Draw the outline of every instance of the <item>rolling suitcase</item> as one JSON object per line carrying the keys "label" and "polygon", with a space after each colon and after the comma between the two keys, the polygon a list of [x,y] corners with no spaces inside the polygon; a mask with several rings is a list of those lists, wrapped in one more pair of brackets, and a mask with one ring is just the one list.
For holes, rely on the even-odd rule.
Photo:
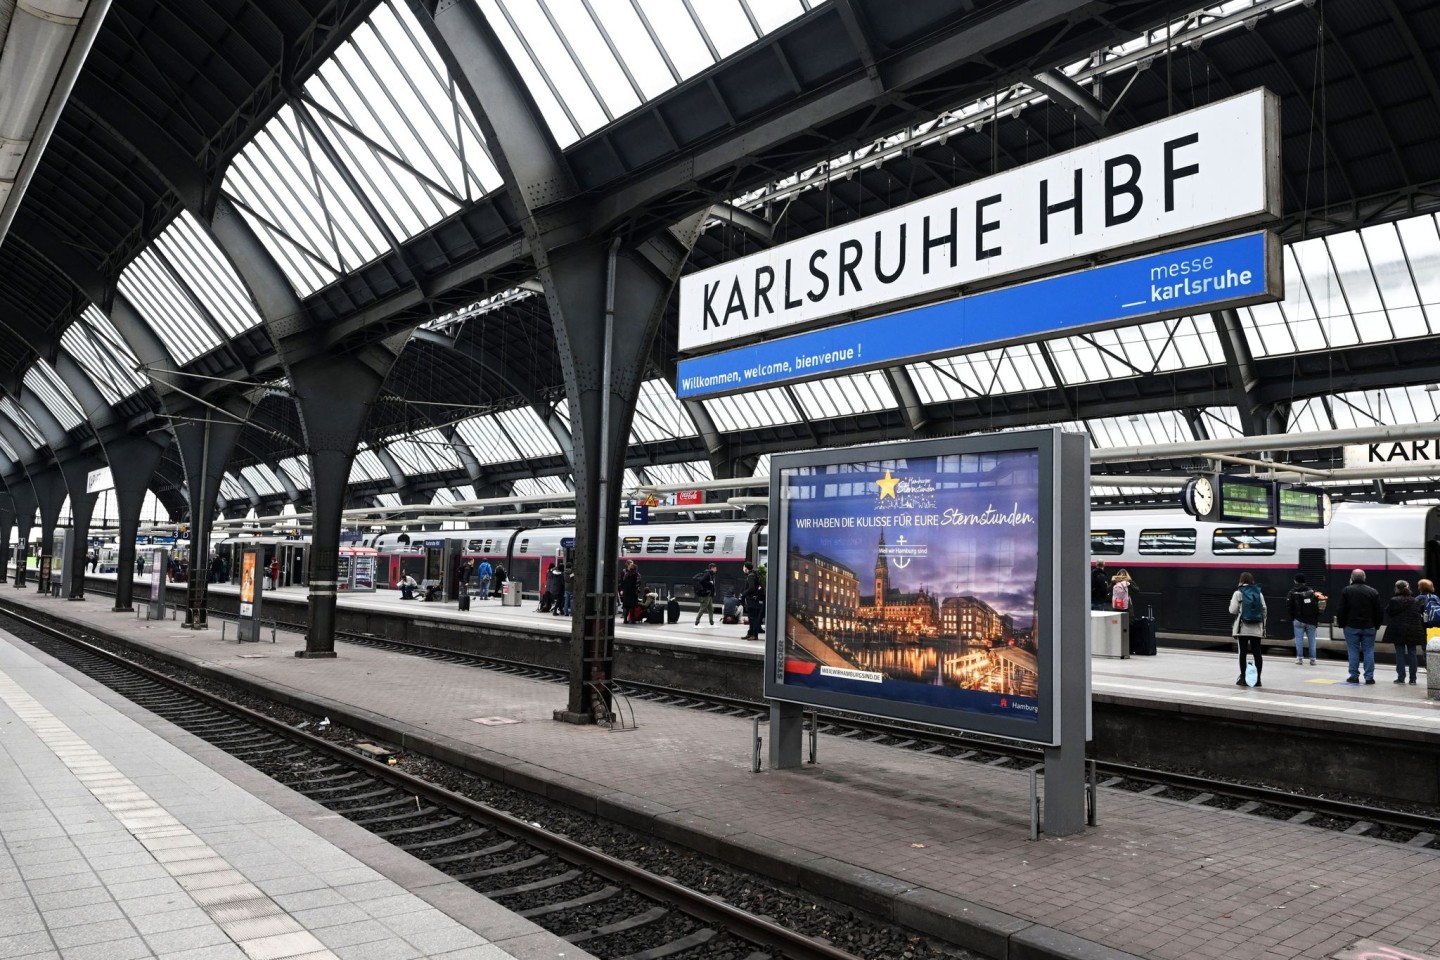
{"label": "rolling suitcase", "polygon": [[646,614],[645,622],[652,624],[664,624],[665,620],[665,608],[656,601],[649,609]]}
{"label": "rolling suitcase", "polygon": [[666,608],[666,612],[667,622],[671,624],[678,623],[681,615],[681,607],[678,599],[672,597],[667,601]]}
{"label": "rolling suitcase", "polygon": [[1152,656],[1157,654],[1156,631],[1156,626],[1152,608],[1148,608],[1146,616],[1132,616],[1129,631],[1130,649],[1131,655],[1142,656]]}

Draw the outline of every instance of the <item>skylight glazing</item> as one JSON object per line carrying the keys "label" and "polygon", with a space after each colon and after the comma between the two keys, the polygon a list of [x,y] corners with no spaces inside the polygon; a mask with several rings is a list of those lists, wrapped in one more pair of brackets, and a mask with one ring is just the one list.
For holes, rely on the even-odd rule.
{"label": "skylight glazing", "polygon": [[523,497],[534,497],[568,493],[569,489],[564,477],[551,475],[546,476],[521,478],[515,481],[512,489],[513,495]]}
{"label": "skylight glazing", "polygon": [[1139,414],[1126,417],[1098,418],[1085,421],[1095,448],[1104,448],[1175,443],[1187,443],[1196,440],[1194,432],[1182,414],[1176,410],[1156,413]]}
{"label": "skylight glazing", "polygon": [[0,397],[0,409],[15,425],[34,449],[40,449],[45,443],[38,429],[27,413],[16,404],[10,397]]}
{"label": "skylight glazing", "polygon": [[279,480],[268,466],[261,464],[257,464],[241,468],[240,473],[262,497],[283,494],[285,490]]}
{"label": "skylight glazing", "polygon": [[656,485],[676,485],[710,480],[714,479],[710,463],[705,460],[680,463],[670,463],[649,465],[644,470],[652,483]]}
{"label": "skylight glazing", "polygon": [[1046,346],[1065,385],[1074,385],[1225,363],[1220,340],[1211,316],[1189,316],[1051,340]]}
{"label": "skylight glazing", "polygon": [[262,320],[250,294],[229,262],[220,252],[210,237],[188,212],[183,211],[154,243],[153,248],[171,269],[198,310],[204,312],[226,337],[234,337],[260,324]]}
{"label": "skylight glazing", "polygon": [[469,447],[478,462],[483,464],[506,463],[522,459],[519,452],[499,427],[493,416],[477,416],[455,423],[456,431]]}
{"label": "skylight glazing", "polygon": [[218,331],[153,246],[141,252],[121,273],[118,285],[120,291],[161,339],[174,361],[182,365],[220,346],[223,341]]}
{"label": "skylight glazing", "polygon": [[556,140],[564,147],[603,127],[611,121],[663,93],[802,14],[824,0],[680,0],[466,0],[476,2],[499,37]]}
{"label": "skylight glazing", "polygon": [[1055,386],[1036,344],[1024,344],[927,361],[906,366],[923,403],[935,403],[1046,389]]}
{"label": "skylight glazing", "polygon": [[363,482],[386,481],[390,480],[390,474],[376,453],[365,444],[361,444],[357,450],[351,469],[348,482],[352,484]]}
{"label": "skylight glazing", "polygon": [[227,472],[222,475],[220,485],[220,493],[227,503],[246,502],[251,502],[251,497],[242,484],[231,474]]}
{"label": "skylight glazing", "polygon": [[894,409],[897,404],[893,393],[883,373],[879,371],[863,373],[795,384],[789,387],[799,407],[809,419],[831,419],[863,413]]}
{"label": "skylight glazing", "polygon": [[531,407],[527,406],[499,412],[496,416],[497,423],[520,452],[523,458],[551,457],[561,455],[562,451],[554,436]]}
{"label": "skylight glazing", "polygon": [[307,458],[290,457],[279,460],[277,464],[285,473],[296,487],[301,490],[308,490],[312,484],[310,466]]}
{"label": "skylight glazing", "polygon": [[56,419],[67,433],[79,426],[85,419],[79,403],[69,389],[45,361],[37,360],[22,380],[24,385]]}
{"label": "skylight glazing", "polygon": [[801,422],[802,418],[791,401],[788,393],[781,387],[717,398],[704,401],[705,407],[719,430],[730,432],[742,432],[751,428]]}
{"label": "skylight glazing", "polygon": [[689,415],[677,399],[673,391],[665,380],[657,378],[642,383],[636,402],[630,433],[630,443],[652,443],[694,436],[698,433]]}
{"label": "skylight glazing", "polygon": [[61,344],[90,378],[107,402],[115,404],[139,391],[148,383],[147,379],[136,372],[138,362],[127,344],[102,311],[92,304],[87,306],[79,318],[67,328],[61,336]]}
{"label": "skylight glazing", "polygon": [[2,453],[13,463],[19,463],[19,458],[14,449],[4,437],[0,435],[0,453]]}
{"label": "skylight glazing", "polygon": [[387,441],[386,448],[407,476],[435,474],[460,469],[460,462],[449,442],[436,430],[428,430],[411,437],[397,437]]}

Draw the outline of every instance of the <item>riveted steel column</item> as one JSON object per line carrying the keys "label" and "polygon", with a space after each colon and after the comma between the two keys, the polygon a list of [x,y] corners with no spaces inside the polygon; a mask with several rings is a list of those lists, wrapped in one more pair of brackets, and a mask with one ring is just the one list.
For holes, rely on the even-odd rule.
{"label": "riveted steel column", "polygon": [[119,517],[117,586],[113,611],[128,612],[132,610],[134,568],[137,550],[136,541],[145,494],[162,456],[172,439],[168,432],[161,434],[163,443],[149,437],[127,438],[112,441],[105,446],[111,461],[115,495]]}
{"label": "riveted steel column", "polygon": [[23,478],[10,484],[11,500],[14,511],[14,524],[16,528],[16,546],[14,588],[23,588],[26,583],[26,563],[28,552],[29,538],[35,520],[37,501],[32,484],[28,478]]}
{"label": "riveted steel column", "polygon": [[9,550],[11,543],[11,530],[15,522],[15,511],[8,491],[0,494],[0,583],[8,582],[8,565]]}
{"label": "riveted steel column", "polygon": [[[63,477],[57,468],[32,475],[32,485],[35,490],[40,516],[41,534],[40,556],[44,558],[52,547],[61,509],[63,507],[67,492]],[[37,591],[42,580],[37,576]]]}
{"label": "riveted steel column", "polygon": [[248,406],[237,402],[236,408],[223,413],[205,408],[192,419],[175,422],[173,427],[185,467],[190,509],[190,540],[185,627],[204,630],[207,626],[206,610],[208,577],[201,575],[208,567],[210,528],[222,478],[232,455],[241,427],[248,415]]}
{"label": "riveted steel column", "polygon": [[69,493],[72,531],[70,555],[64,559],[71,574],[67,600],[84,600],[84,578],[87,568],[89,529],[94,506],[99,494],[87,491],[89,473],[102,465],[101,461],[92,457],[79,457],[60,463],[59,470]]}

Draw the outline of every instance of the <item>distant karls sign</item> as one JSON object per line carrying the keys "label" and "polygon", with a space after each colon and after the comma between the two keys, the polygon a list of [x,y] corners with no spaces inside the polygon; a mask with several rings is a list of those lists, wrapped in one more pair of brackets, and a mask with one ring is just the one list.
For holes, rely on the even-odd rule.
{"label": "distant karls sign", "polygon": [[1344,467],[1363,467],[1381,465],[1414,463],[1429,467],[1440,465],[1440,439],[1422,439],[1418,440],[1384,441],[1376,443],[1343,445]]}
{"label": "distant karls sign", "polygon": [[1279,99],[1266,90],[1255,90],[873,216],[682,278],[678,345],[682,352],[704,352],[735,340],[754,339],[803,324],[853,319],[903,303],[937,299],[1013,277],[1042,274],[1104,251],[1122,252],[1168,244],[1274,219],[1279,215]]}

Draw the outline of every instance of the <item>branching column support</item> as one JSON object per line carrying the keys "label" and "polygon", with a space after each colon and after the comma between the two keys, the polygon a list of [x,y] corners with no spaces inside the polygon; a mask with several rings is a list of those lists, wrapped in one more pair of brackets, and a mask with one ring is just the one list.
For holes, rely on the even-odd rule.
{"label": "branching column support", "polygon": [[9,556],[11,529],[15,524],[15,510],[8,490],[0,495],[0,583],[8,582],[8,563],[3,561]]}
{"label": "branching column support", "polygon": [[192,418],[175,422],[173,427],[185,468],[190,509],[190,540],[185,627],[204,630],[208,626],[206,609],[208,578],[202,574],[208,567],[210,529],[223,475],[230,460],[241,429],[250,414],[249,404],[239,399],[229,401],[218,410],[202,409]]}
{"label": "branching column support", "polygon": [[111,458],[115,497],[119,516],[117,586],[113,611],[128,612],[132,609],[137,537],[146,490],[172,437],[168,432],[146,437],[129,437],[113,440],[106,444],[107,455]]}
{"label": "branching column support", "polygon": [[70,554],[64,561],[71,573],[67,600],[84,600],[84,584],[89,546],[89,530],[94,507],[99,495],[88,491],[88,474],[102,465],[101,461],[95,457],[83,456],[69,459],[60,463],[59,469],[69,495],[71,511],[71,533]]}
{"label": "branching column support", "polygon": [[58,469],[49,469],[32,474],[32,482],[40,515],[41,535],[40,557],[48,557],[53,547],[55,533],[67,493],[63,476]]}
{"label": "branching column support", "polygon": [[14,580],[14,588],[23,588],[26,584],[26,570],[30,536],[35,520],[37,501],[33,485],[27,478],[10,484],[11,500],[14,511],[14,523],[17,535],[15,559],[16,564]]}

